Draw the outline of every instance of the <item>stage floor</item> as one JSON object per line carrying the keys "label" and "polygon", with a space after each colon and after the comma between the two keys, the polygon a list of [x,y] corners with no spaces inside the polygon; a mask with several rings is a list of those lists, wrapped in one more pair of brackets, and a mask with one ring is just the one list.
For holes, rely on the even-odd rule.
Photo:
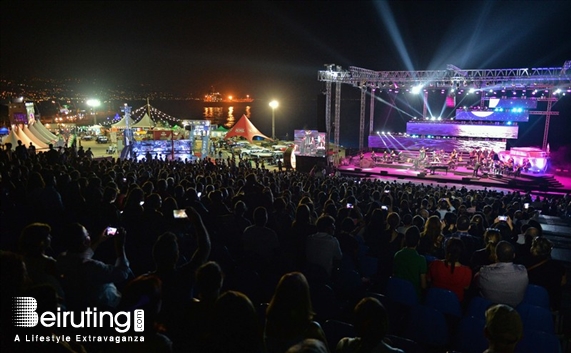
{"label": "stage floor", "polygon": [[365,157],[362,162],[356,159],[352,164],[339,166],[339,170],[342,175],[369,178],[405,180],[422,183],[441,183],[511,190],[516,190],[538,194],[556,193],[563,194],[571,192],[571,177],[542,173],[528,173],[524,172],[518,177],[511,175],[496,175],[479,171],[478,176],[473,176],[473,169],[464,165],[458,166],[454,169],[436,169],[432,171],[426,168],[415,168],[412,163],[374,163]]}

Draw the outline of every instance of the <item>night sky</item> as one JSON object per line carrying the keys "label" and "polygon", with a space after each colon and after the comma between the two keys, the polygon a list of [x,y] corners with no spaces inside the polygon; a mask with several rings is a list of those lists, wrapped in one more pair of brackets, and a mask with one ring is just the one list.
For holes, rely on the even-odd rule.
{"label": "night sky", "polygon": [[378,2],[356,1],[246,1],[219,2],[215,1],[67,2],[48,1],[42,2],[4,1],[0,14],[1,62],[1,77],[12,78],[20,75],[52,78],[79,77],[98,80],[103,83],[145,83],[182,94],[199,96],[215,86],[216,90],[242,96],[249,94],[257,99],[314,97],[323,90],[323,83],[317,81],[317,72],[332,62],[343,67],[356,66],[374,70],[440,70],[451,64],[467,69],[541,67],[556,67],[571,59],[571,1],[400,1]]}

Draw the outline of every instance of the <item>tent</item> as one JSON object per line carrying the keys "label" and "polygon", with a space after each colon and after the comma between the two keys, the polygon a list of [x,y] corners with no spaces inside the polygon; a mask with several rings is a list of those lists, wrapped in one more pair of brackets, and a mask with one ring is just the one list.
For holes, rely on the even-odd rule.
{"label": "tent", "polygon": [[232,137],[242,137],[246,139],[252,144],[253,137],[258,136],[271,140],[271,139],[260,132],[250,121],[244,114],[226,134],[224,138],[228,139]]}
{"label": "tent", "polygon": [[44,142],[37,136],[25,125],[24,125],[22,129],[22,131],[32,142],[36,147],[41,149],[44,148],[48,148],[48,145]]}
{"label": "tent", "polygon": [[145,113],[143,117],[136,123],[131,126],[134,128],[146,128],[153,127],[156,125],[155,124],[151,119],[147,113]]}
{"label": "tent", "polygon": [[36,120],[34,124],[32,125],[36,127],[36,129],[37,129],[43,133],[41,134],[47,136],[50,140],[54,140],[54,141],[59,139],[58,136],[57,136],[50,131],[42,124],[40,120]]}
{"label": "tent", "polygon": [[[112,127],[119,128],[125,128],[127,127],[126,122],[125,116],[123,119],[116,123],[112,125]],[[129,116],[129,125],[130,129],[132,126],[133,128],[134,122]]]}

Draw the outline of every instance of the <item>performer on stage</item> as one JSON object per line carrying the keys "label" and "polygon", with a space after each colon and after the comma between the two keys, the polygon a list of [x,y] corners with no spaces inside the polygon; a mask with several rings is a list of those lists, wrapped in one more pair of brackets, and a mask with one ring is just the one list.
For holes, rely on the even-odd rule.
{"label": "performer on stage", "polygon": [[419,161],[422,162],[425,160],[426,156],[426,151],[423,145],[419,151]]}

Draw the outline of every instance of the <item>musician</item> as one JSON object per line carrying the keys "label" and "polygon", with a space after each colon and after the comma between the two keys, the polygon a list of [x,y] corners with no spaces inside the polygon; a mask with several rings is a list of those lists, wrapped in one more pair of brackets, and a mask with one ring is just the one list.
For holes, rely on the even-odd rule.
{"label": "musician", "polygon": [[532,166],[528,158],[524,158],[522,164],[522,166],[523,170],[527,172],[531,167]]}
{"label": "musician", "polygon": [[450,155],[450,162],[454,162],[455,163],[458,157],[458,153],[456,149],[453,149],[453,150]]}
{"label": "musician", "polygon": [[374,149],[371,153],[371,158],[374,162],[375,161],[375,157],[376,157]]}
{"label": "musician", "polygon": [[396,150],[394,150],[392,151],[390,156],[392,161],[394,162],[396,159],[397,155]]}
{"label": "musician", "polygon": [[438,150],[434,150],[433,153],[433,162],[436,163],[440,163],[440,155]]}
{"label": "musician", "polygon": [[423,145],[419,151],[419,161],[424,161],[426,157],[426,151],[424,147]]}
{"label": "musician", "polygon": [[481,166],[480,162],[477,157],[474,165],[473,174],[474,177],[478,177],[478,172]]}
{"label": "musician", "polygon": [[385,150],[383,154],[383,159],[385,162],[389,160],[389,154],[387,150]]}

